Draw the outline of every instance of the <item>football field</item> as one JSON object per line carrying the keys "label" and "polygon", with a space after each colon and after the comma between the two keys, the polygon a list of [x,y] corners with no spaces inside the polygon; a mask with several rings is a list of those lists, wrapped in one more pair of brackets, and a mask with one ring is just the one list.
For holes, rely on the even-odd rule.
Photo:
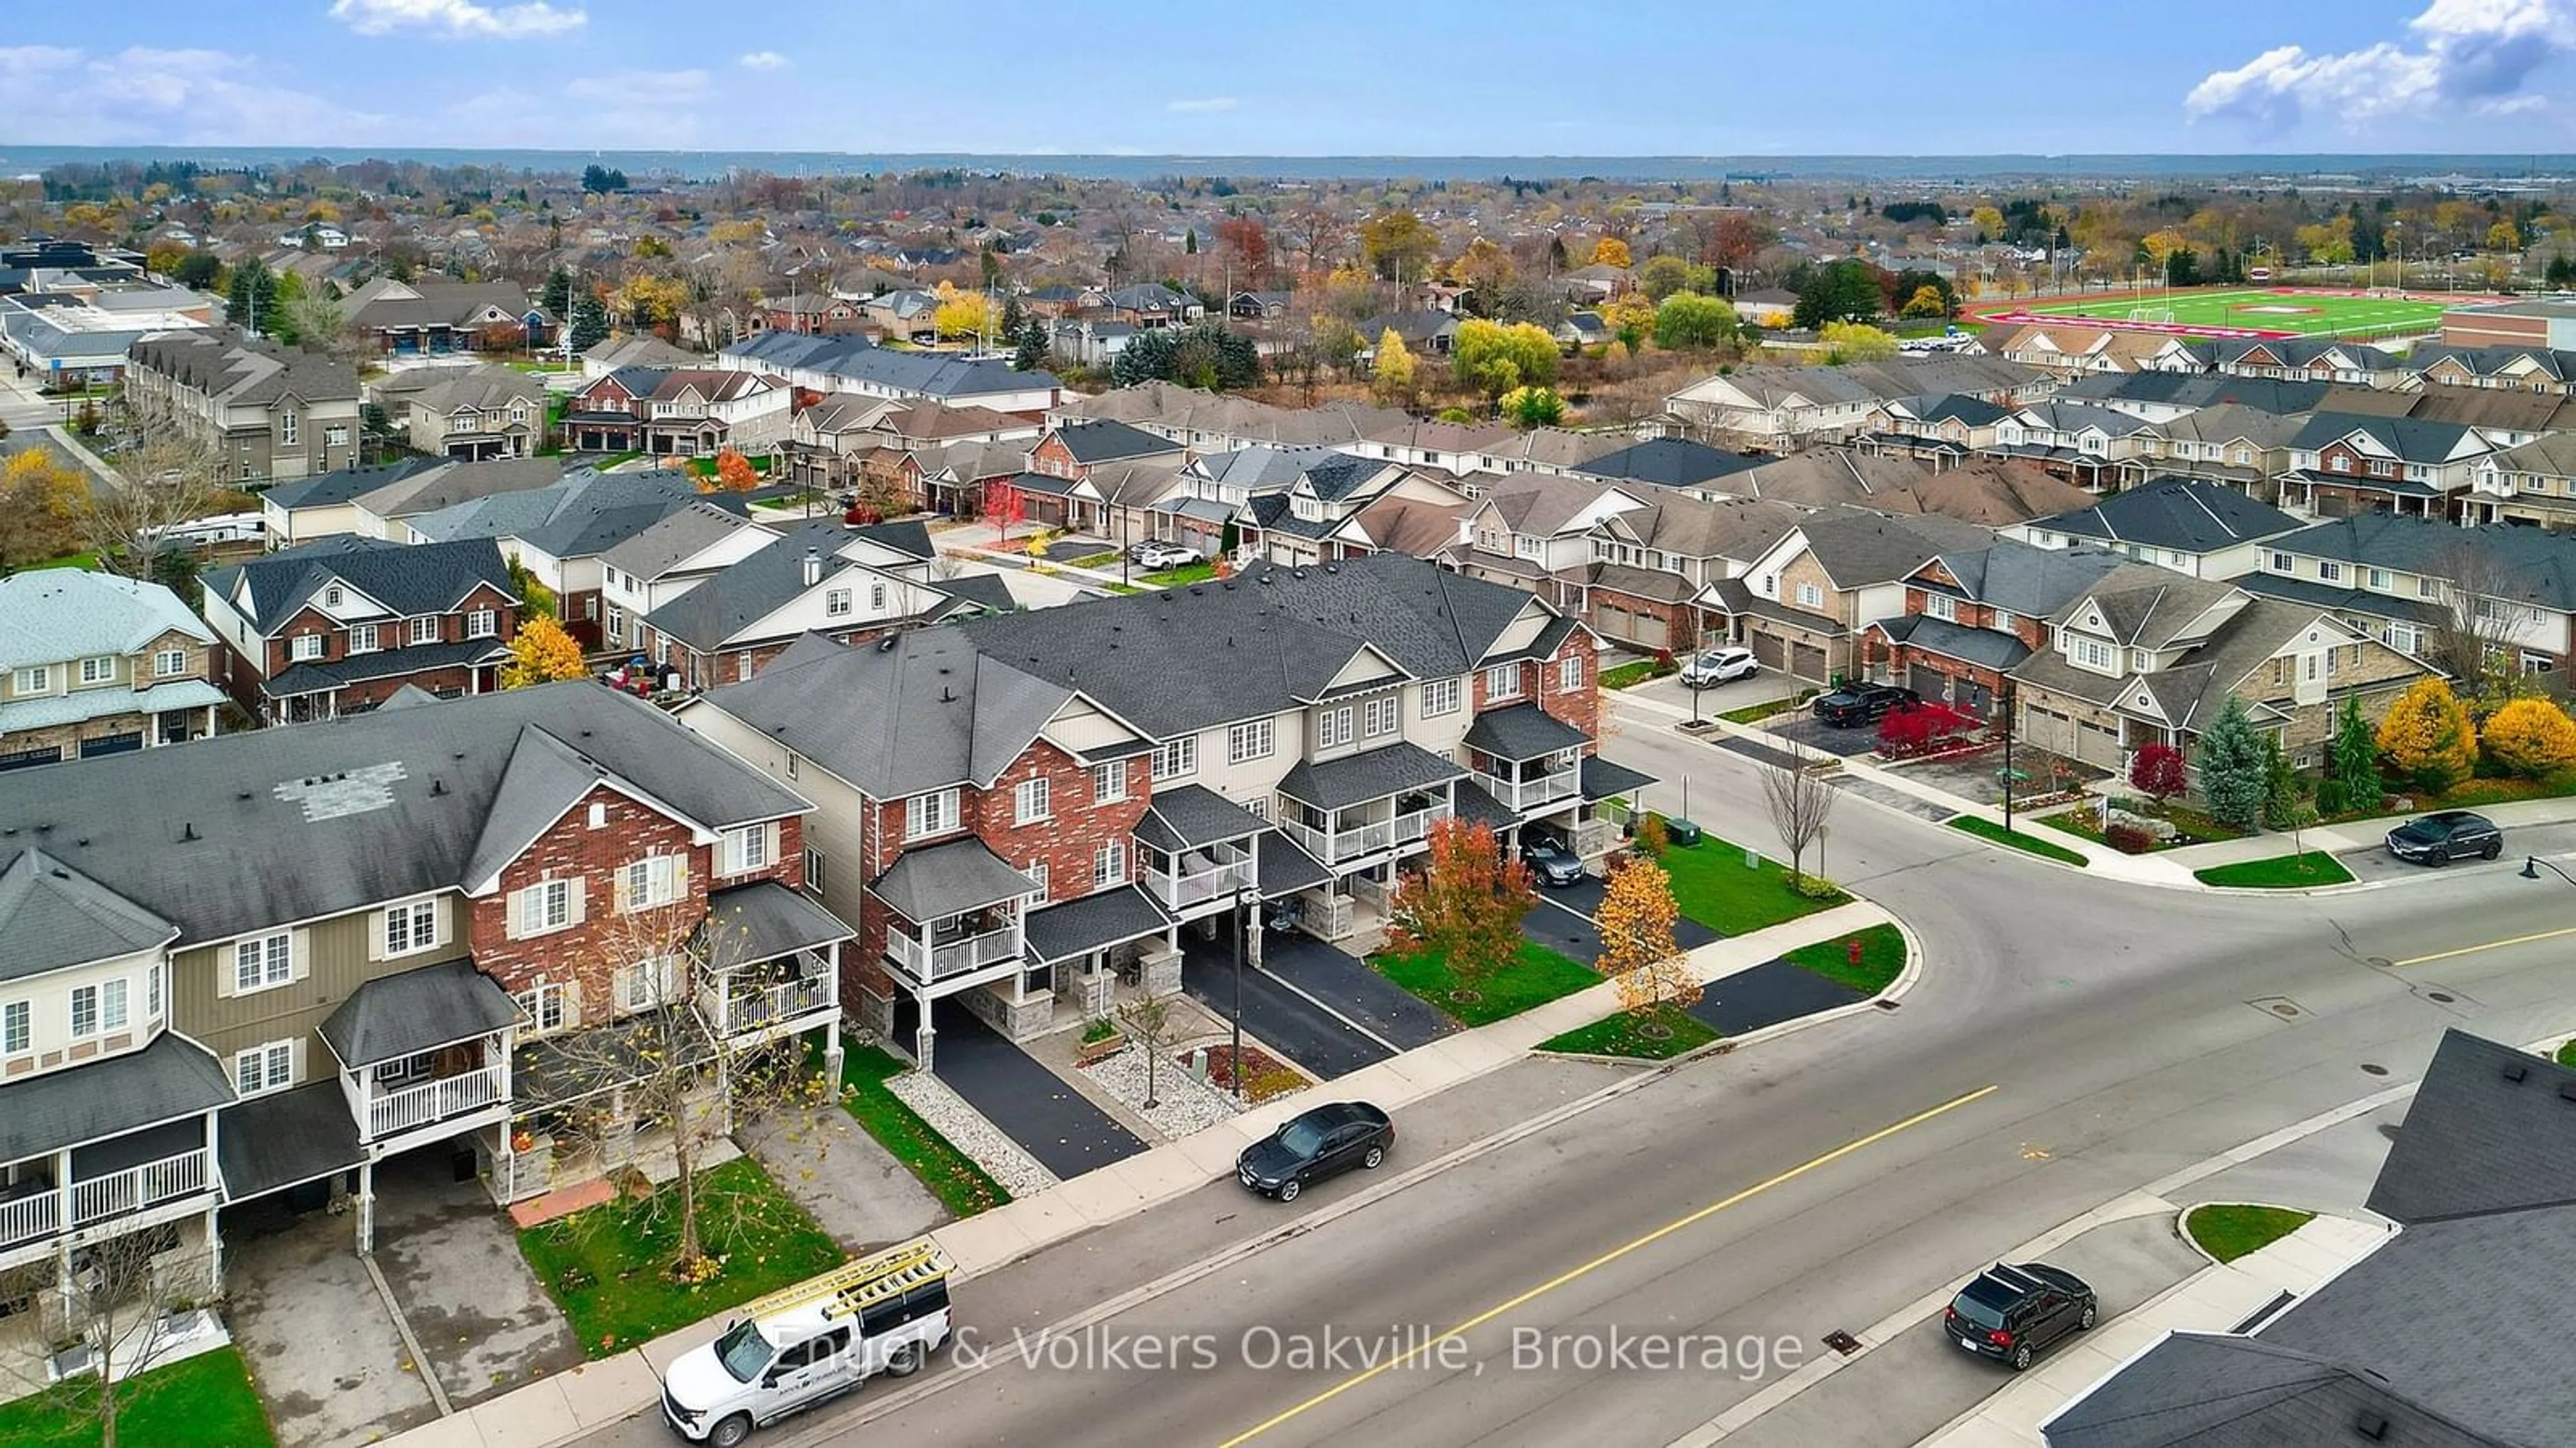
{"label": "football field", "polygon": [[2471,295],[2371,294],[2350,291],[2276,288],[2244,288],[2213,291],[2123,293],[2093,298],[2014,304],[1980,314],[1987,323],[2010,325],[2057,321],[2191,337],[2345,337],[2357,339],[2428,334],[2438,330],[2444,310],[2487,299]]}

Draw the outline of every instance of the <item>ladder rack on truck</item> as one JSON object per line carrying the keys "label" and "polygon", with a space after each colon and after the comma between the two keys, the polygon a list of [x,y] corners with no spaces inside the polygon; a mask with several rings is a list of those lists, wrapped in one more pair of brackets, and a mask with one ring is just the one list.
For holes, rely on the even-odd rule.
{"label": "ladder rack on truck", "polygon": [[764,1319],[800,1310],[818,1310],[825,1319],[857,1314],[872,1305],[902,1296],[916,1287],[947,1276],[955,1269],[952,1261],[933,1239],[925,1236],[902,1243],[736,1308],[736,1317]]}

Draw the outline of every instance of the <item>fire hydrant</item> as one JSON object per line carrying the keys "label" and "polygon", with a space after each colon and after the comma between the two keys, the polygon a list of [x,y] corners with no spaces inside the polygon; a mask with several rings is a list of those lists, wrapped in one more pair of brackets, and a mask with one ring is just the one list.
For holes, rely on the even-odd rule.
{"label": "fire hydrant", "polygon": [[1856,937],[1847,941],[1847,959],[1850,966],[1857,967],[1862,964],[1862,942]]}

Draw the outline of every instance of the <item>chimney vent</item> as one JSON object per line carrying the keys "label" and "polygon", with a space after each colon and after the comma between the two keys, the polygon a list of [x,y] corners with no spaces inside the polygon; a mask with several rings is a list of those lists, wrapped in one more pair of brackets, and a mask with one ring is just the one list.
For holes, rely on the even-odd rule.
{"label": "chimney vent", "polygon": [[822,574],[822,560],[817,550],[809,547],[804,556],[802,567],[803,585],[810,587],[820,582]]}

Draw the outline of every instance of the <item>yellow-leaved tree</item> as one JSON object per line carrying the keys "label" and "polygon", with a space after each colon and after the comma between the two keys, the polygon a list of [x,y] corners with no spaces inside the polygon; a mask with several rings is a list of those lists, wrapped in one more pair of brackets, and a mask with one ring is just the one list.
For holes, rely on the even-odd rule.
{"label": "yellow-leaved tree", "polygon": [[1632,253],[1626,242],[1618,237],[1604,236],[1595,243],[1592,255],[1592,264],[1624,268],[1632,266]]}
{"label": "yellow-leaved tree", "polygon": [[1408,403],[1413,396],[1417,385],[1417,361],[1400,336],[1391,328],[1386,328],[1377,341],[1373,367],[1372,389],[1380,401],[1393,404]]}
{"label": "yellow-leaved tree", "polygon": [[1654,860],[1638,853],[1611,874],[1596,920],[1604,946],[1595,967],[1614,981],[1623,1009],[1641,1017],[1653,1015],[1665,1006],[1686,1007],[1701,999],[1701,986],[1673,935],[1678,913],[1668,873]]}
{"label": "yellow-leaved tree", "polygon": [[2506,704],[2489,717],[2478,741],[2485,758],[2524,778],[2538,778],[2576,766],[2576,723],[2554,702],[2541,698],[2519,698]]}
{"label": "yellow-leaved tree", "polygon": [[2444,679],[2429,677],[2410,687],[2392,706],[2377,730],[2376,743],[2417,789],[2433,793],[2446,789],[2470,775],[2477,740],[2475,730],[2465,709]]}
{"label": "yellow-leaved tree", "polygon": [[934,312],[934,321],[940,336],[952,339],[982,335],[991,324],[992,310],[989,297],[981,291],[960,291],[953,283],[942,281],[936,291],[938,302]]}
{"label": "yellow-leaved tree", "polygon": [[1819,330],[1818,339],[1825,349],[1828,362],[1836,365],[1852,362],[1880,360],[1897,355],[1897,339],[1893,334],[1865,323],[1846,321],[1829,321]]}
{"label": "yellow-leaved tree", "polygon": [[539,615],[520,626],[509,646],[510,658],[501,668],[501,684],[506,690],[584,677],[589,670],[581,645],[553,618]]}

